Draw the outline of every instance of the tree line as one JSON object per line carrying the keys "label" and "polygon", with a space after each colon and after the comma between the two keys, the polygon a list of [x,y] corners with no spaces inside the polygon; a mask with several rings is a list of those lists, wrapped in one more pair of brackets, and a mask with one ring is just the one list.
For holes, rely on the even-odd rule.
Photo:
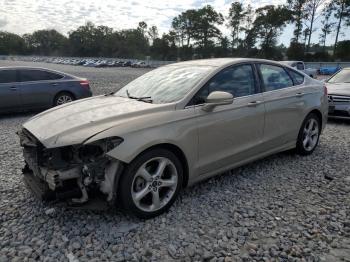
{"label": "tree line", "polygon": [[[350,40],[339,41],[339,37],[350,25],[350,0],[288,0],[284,5],[268,5],[255,9],[250,5],[245,5],[240,2],[231,2],[227,18],[218,12],[210,5],[197,9],[189,9],[174,17],[169,32],[159,35],[158,29],[155,25],[149,26],[144,22],[140,22],[136,29],[115,30],[103,25],[97,26],[90,22],[71,31],[65,36],[55,30],[39,30],[30,34],[18,35],[8,32],[0,32],[0,55],[39,55],[93,57],[144,58],[149,55],[152,59],[169,60],[184,60],[197,58],[218,57],[254,57],[280,60],[285,58],[312,61],[350,60]],[[277,45],[279,37],[288,24],[293,24],[294,30],[288,48],[283,45]],[[332,32],[335,33],[334,44],[328,47],[326,43]],[[226,26],[230,33],[229,37],[220,30],[220,26]],[[317,43],[312,43],[311,39],[318,33],[319,40]],[[321,25],[321,28],[316,28],[315,24]]]}

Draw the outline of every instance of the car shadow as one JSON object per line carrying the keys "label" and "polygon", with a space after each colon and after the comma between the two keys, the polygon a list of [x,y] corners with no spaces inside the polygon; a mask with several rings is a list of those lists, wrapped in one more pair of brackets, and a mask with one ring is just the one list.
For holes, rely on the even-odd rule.
{"label": "car shadow", "polygon": [[350,119],[343,119],[329,118],[328,121],[328,123],[330,123],[344,125],[350,126]]}

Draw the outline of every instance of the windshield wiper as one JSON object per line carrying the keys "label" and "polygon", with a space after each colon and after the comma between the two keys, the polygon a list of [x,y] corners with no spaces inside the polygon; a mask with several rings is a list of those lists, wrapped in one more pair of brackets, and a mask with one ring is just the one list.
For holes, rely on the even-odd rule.
{"label": "windshield wiper", "polygon": [[126,90],[127,97],[131,99],[136,99],[134,100],[150,103],[154,102],[153,101],[151,97],[152,96],[139,97],[131,96],[128,90]]}

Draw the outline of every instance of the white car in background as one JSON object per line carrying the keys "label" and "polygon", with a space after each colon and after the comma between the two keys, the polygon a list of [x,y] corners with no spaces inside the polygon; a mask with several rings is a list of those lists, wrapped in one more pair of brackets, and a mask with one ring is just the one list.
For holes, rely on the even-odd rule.
{"label": "white car in background", "polygon": [[280,62],[289,66],[299,71],[300,71],[313,78],[315,78],[317,74],[317,70],[312,68],[306,68],[304,62],[300,61],[280,61]]}

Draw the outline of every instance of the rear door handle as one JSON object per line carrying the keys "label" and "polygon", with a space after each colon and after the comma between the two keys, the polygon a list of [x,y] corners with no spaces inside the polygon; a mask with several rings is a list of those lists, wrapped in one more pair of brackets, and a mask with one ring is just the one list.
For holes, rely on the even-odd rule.
{"label": "rear door handle", "polygon": [[297,97],[301,97],[305,94],[302,92],[298,92],[298,94],[297,92],[295,96]]}
{"label": "rear door handle", "polygon": [[258,105],[263,102],[261,101],[251,101],[253,102],[249,102],[248,105],[248,106],[253,107]]}
{"label": "rear door handle", "polygon": [[9,88],[13,91],[16,91],[17,89],[17,87],[13,86]]}
{"label": "rear door handle", "polygon": [[57,84],[59,83],[53,83],[50,85],[55,86],[59,85]]}

